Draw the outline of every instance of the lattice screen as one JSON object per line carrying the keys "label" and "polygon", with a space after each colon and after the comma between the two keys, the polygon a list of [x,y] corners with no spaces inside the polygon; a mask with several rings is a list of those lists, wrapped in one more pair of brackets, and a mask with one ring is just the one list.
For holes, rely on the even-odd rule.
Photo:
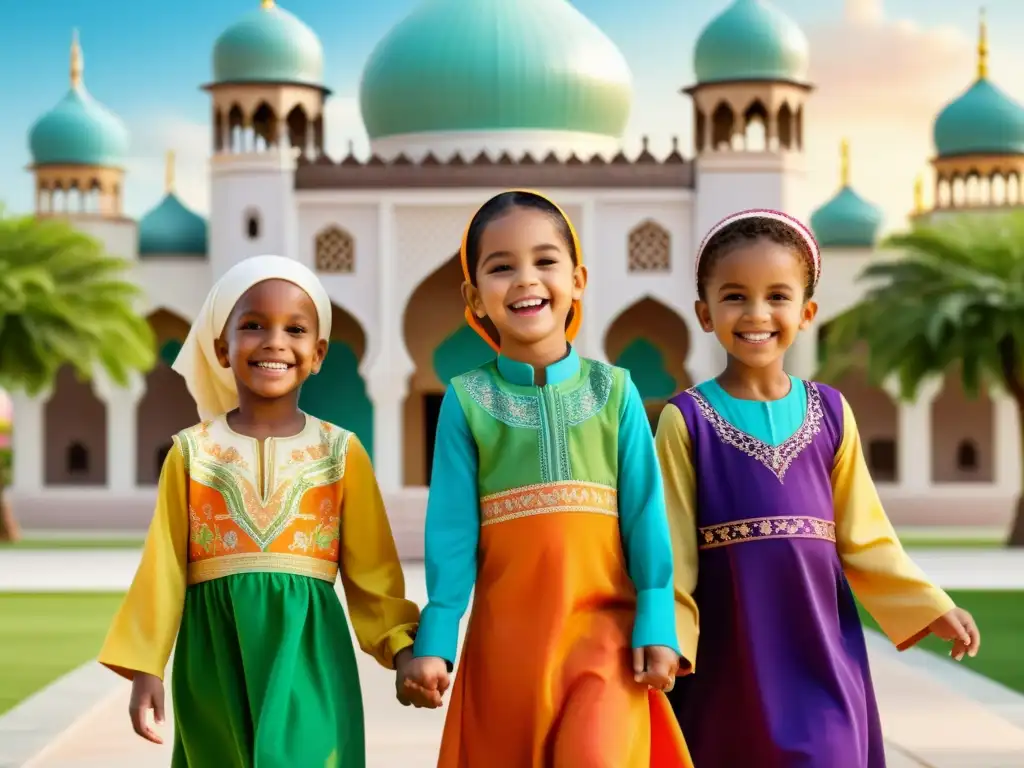
{"label": "lattice screen", "polygon": [[352,273],[355,269],[355,245],[353,237],[348,233],[340,228],[331,226],[318,233],[315,240],[316,260],[316,267],[318,271],[332,273]]}
{"label": "lattice screen", "polygon": [[648,221],[639,225],[630,232],[628,240],[628,272],[668,272],[671,268],[671,258],[670,254],[671,242],[669,232],[653,222]]}

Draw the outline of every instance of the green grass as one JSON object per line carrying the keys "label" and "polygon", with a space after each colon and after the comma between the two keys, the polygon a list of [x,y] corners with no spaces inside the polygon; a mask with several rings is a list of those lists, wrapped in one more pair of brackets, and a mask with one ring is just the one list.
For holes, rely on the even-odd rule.
{"label": "green grass", "polygon": [[113,616],[122,601],[122,595],[113,593],[42,594],[0,593],[0,715],[26,698],[97,655]]}
{"label": "green grass", "polygon": [[73,539],[55,538],[27,538],[17,542],[0,542],[0,553],[4,550],[44,550],[67,549],[141,549],[144,540],[141,536],[137,538],[94,538]]}
{"label": "green grass", "polygon": [[[1020,640],[1024,635],[1024,591],[996,590],[950,590],[949,594],[958,605],[972,614],[982,634],[982,641],[978,657],[973,659],[966,657],[961,663],[970,669],[1020,693],[1024,693],[1024,664],[1020,663]],[[951,645],[933,637],[928,637],[918,647],[948,659]],[[861,609],[864,626],[877,629],[877,624]]]}

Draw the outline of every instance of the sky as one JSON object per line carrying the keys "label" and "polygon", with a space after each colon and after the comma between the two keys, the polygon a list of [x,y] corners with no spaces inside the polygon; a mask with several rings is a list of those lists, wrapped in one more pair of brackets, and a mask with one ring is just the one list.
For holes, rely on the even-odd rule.
{"label": "sky", "polygon": [[[157,204],[164,193],[165,152],[177,152],[177,191],[186,203],[202,213],[208,209],[207,164],[210,145],[209,100],[199,86],[211,80],[213,41],[235,20],[258,5],[259,0],[40,0],[5,4],[5,21],[0,29],[0,97],[5,117],[0,123],[0,200],[13,212],[29,212],[33,204],[27,138],[33,122],[60,99],[67,90],[71,30],[78,28],[85,59],[85,83],[91,94],[123,119],[132,135],[124,208],[135,217]],[[810,40],[813,93],[804,122],[809,166],[807,200],[824,203],[838,188],[840,140],[851,140],[853,187],[884,210],[887,231],[902,227],[913,204],[913,180],[923,171],[928,181],[932,122],[943,105],[966,89],[975,77],[979,6],[963,0],[775,0],[775,4],[800,24]],[[650,137],[652,152],[668,153],[674,135],[692,155],[692,106],[679,89],[693,83],[692,52],[698,33],[731,0],[573,0],[576,7],[592,19],[622,50],[634,75],[634,103],[625,141],[627,154],[639,152],[642,135]],[[358,154],[369,150],[357,107],[360,72],[375,43],[420,0],[283,0],[280,4],[313,28],[325,47],[325,83],[333,91],[327,115],[327,151],[337,158],[353,140]],[[1016,0],[988,0],[991,80],[1024,103],[1024,79],[1012,76],[1024,70],[1024,4]]]}

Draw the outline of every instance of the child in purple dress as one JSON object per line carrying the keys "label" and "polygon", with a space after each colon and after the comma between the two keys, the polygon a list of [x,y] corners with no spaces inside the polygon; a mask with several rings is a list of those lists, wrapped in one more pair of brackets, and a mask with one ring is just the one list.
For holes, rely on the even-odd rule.
{"label": "child in purple dress", "polygon": [[[724,372],[670,400],[661,417],[656,438],[675,550],[679,640],[691,674],[680,680],[671,698],[697,768],[884,768],[882,735],[854,593],[901,651],[931,633],[953,642],[952,657],[975,656],[981,639],[972,617],[929,581],[903,551],[881,505],[866,464],[852,410],[840,391],[784,373],[783,354],[814,318],[818,308],[812,298],[821,271],[820,251],[811,233],[797,220],[776,211],[754,210],[737,213],[713,227],[696,255],[697,315],[704,332],[714,333],[729,355]],[[702,636],[699,671],[696,664],[698,625]]]}

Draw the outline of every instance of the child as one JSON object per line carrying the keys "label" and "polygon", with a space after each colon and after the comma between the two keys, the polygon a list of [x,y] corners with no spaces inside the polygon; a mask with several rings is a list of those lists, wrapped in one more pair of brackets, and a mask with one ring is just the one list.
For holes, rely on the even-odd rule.
{"label": "child", "polygon": [[162,740],[145,721],[150,708],[161,723],[164,710],[163,672],[177,635],[172,687],[176,725],[172,766],[198,768],[229,766],[365,766],[362,702],[348,625],[333,586],[340,572],[360,647],[388,668],[398,667],[399,692],[418,619],[418,606],[404,599],[403,575],[368,455],[354,434],[301,412],[297,405],[301,384],[320,370],[331,334],[331,301],[316,276],[295,260],[263,255],[236,264],[211,290],[174,365],[196,401],[202,423],[176,434],[159,479],[157,506],[138,571],[99,657],[99,662],[132,681],[130,712],[135,733],[158,744]]}
{"label": "child", "polygon": [[870,677],[865,640],[850,587],[900,649],[909,648],[930,632],[954,642],[953,657],[977,653],[980,638],[971,616],[925,578],[903,551],[882,508],[865,463],[853,412],[838,390],[784,374],[783,354],[818,311],[812,297],[821,270],[820,253],[812,235],[802,224],[777,211],[754,210],[738,213],[715,225],[698,250],[696,313],[704,332],[713,332],[729,355],[724,373],[673,398],[662,413],[656,438],[677,558],[675,574],[678,594],[693,593],[696,605],[681,618],[679,631],[686,660],[694,664],[699,609],[702,651],[700,669],[681,681],[672,699],[698,768],[753,766],[760,768],[882,768],[885,764],[881,729]]}
{"label": "child", "polygon": [[455,658],[460,621],[475,583],[476,598],[441,746],[439,768],[472,766],[649,768],[690,765],[686,747],[663,692],[674,683],[679,656],[675,633],[671,550],[658,467],[644,407],[626,371],[579,357],[570,345],[581,323],[581,300],[587,277],[576,236],[567,217],[554,203],[533,192],[515,190],[494,196],[472,217],[461,246],[467,321],[499,354],[497,360],[454,379],[441,405],[426,525],[426,562],[429,602],[424,612],[406,685],[440,705]]}

